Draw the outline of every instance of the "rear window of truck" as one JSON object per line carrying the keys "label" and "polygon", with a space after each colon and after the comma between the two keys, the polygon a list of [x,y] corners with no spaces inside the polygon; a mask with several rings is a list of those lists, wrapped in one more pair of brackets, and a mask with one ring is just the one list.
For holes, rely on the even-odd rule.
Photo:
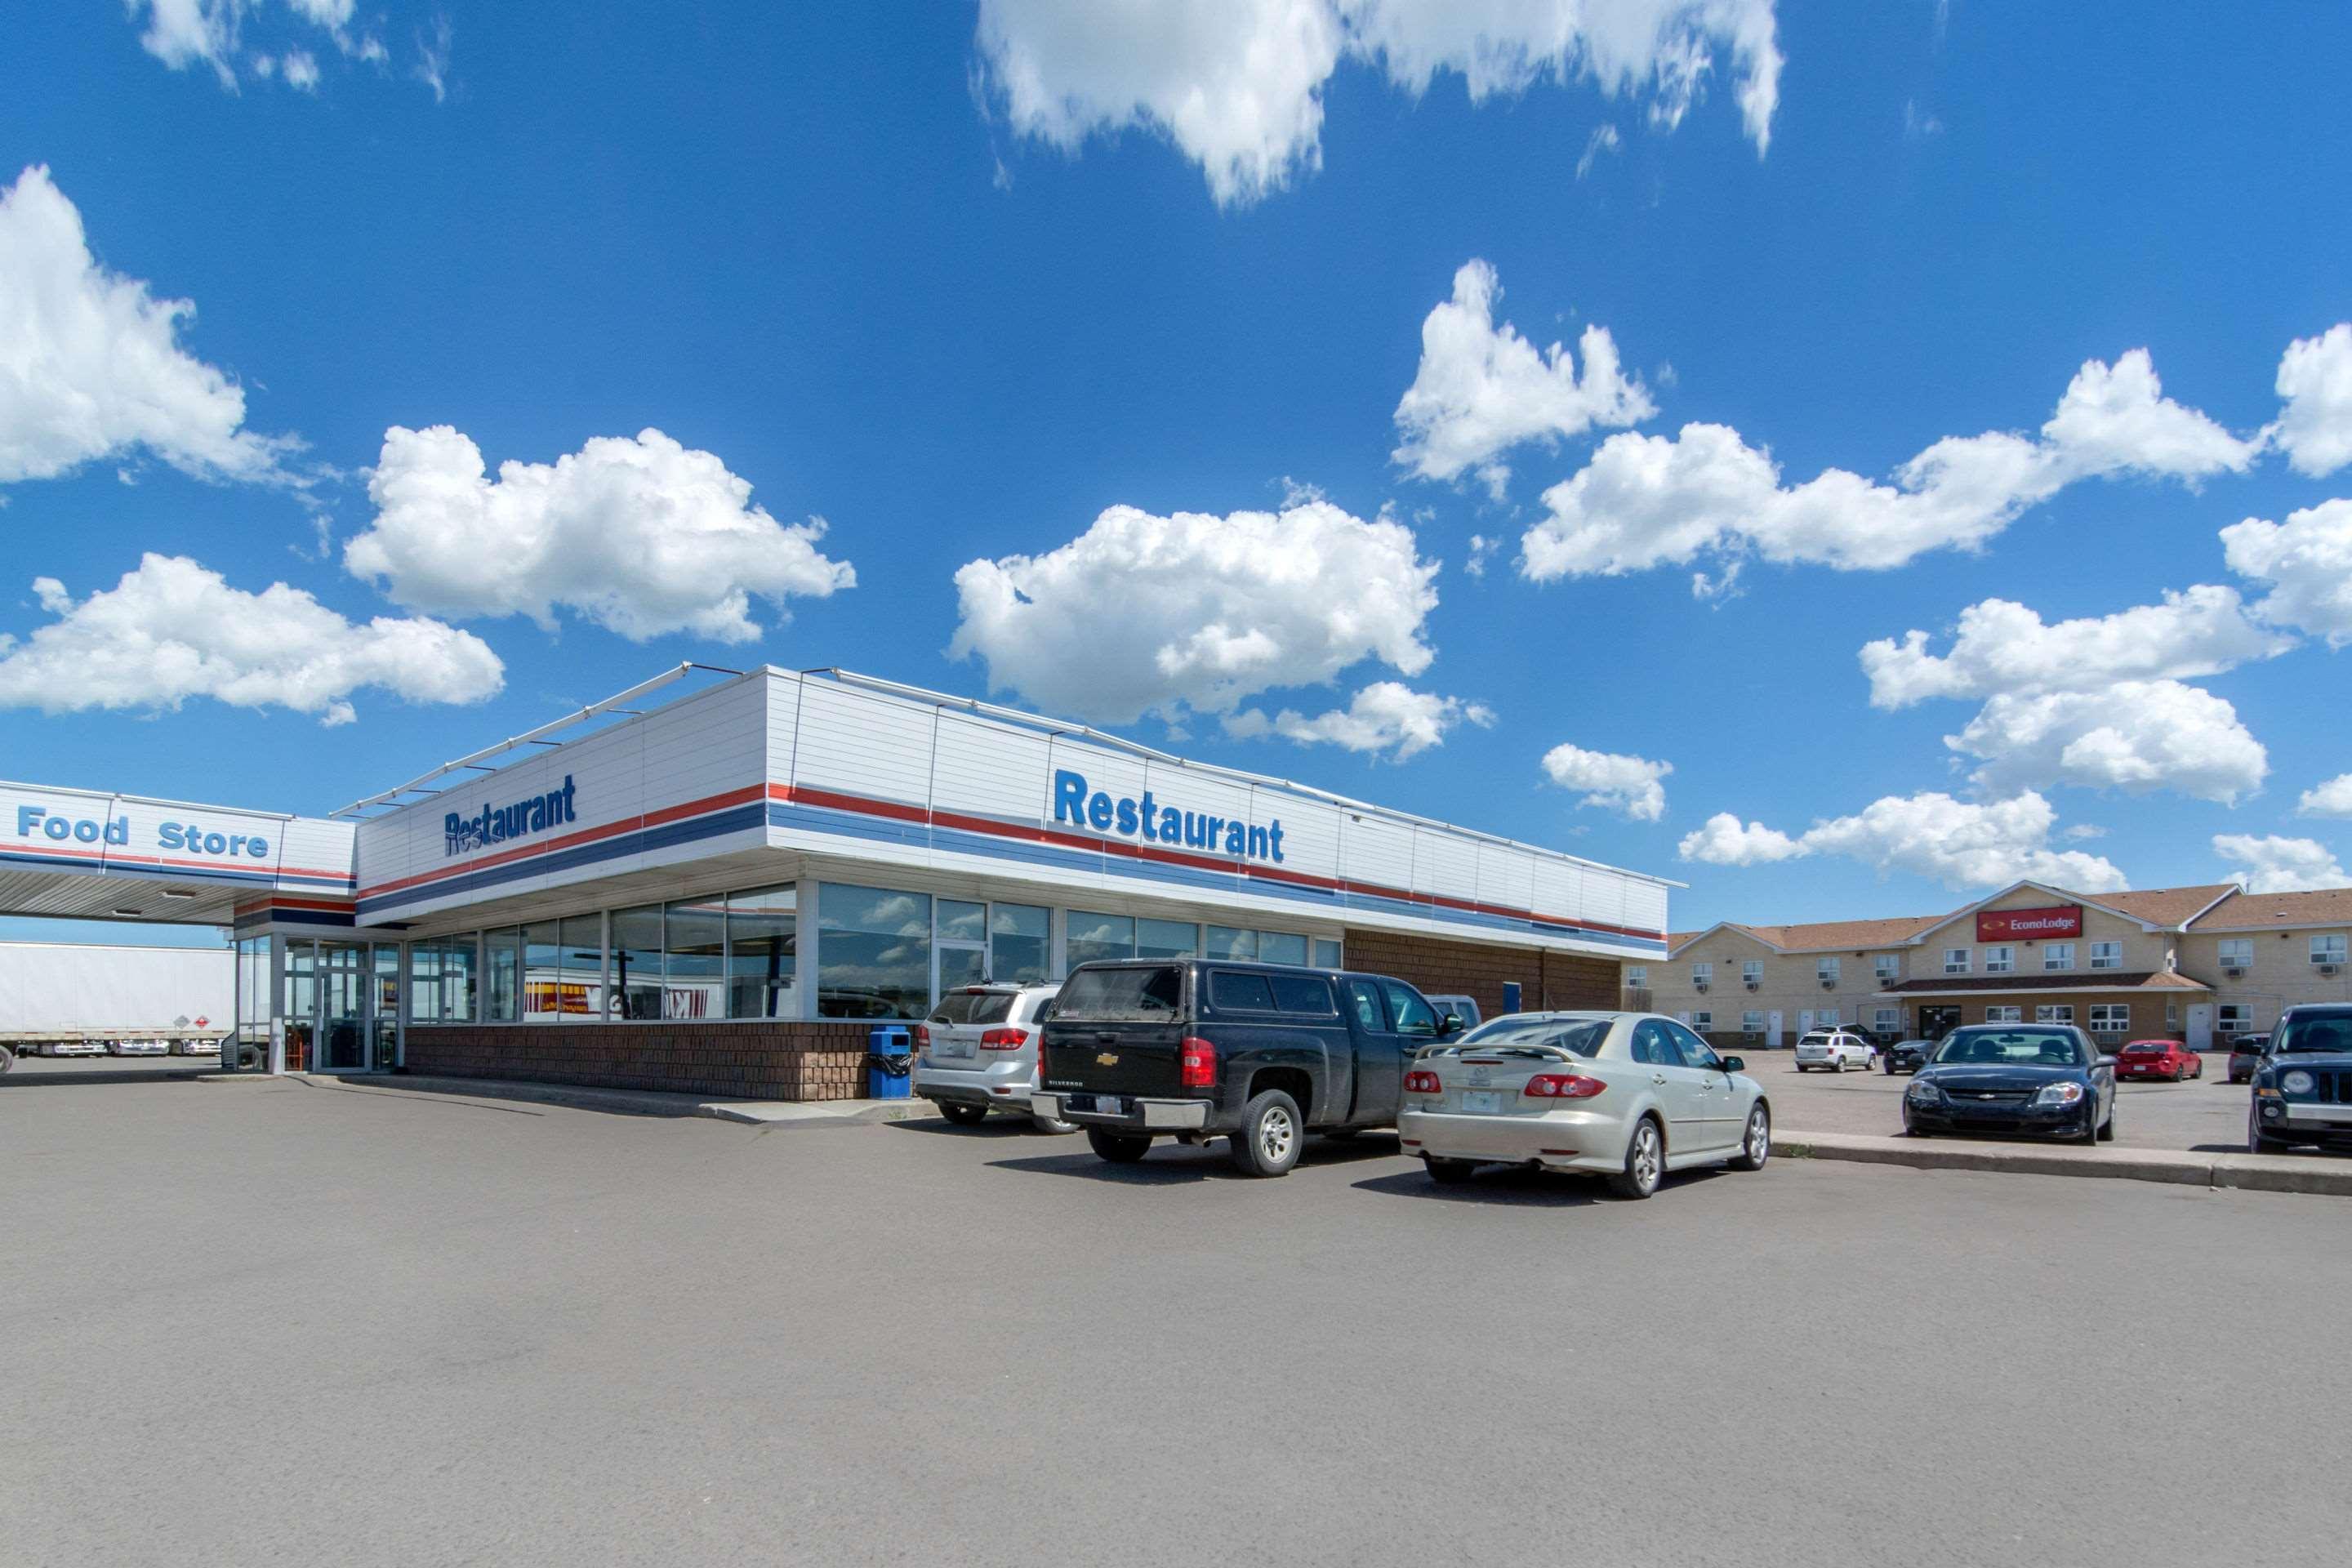
{"label": "rear window of truck", "polygon": [[1182,1007],[1183,973],[1180,966],[1082,968],[1070,975],[1053,1003],[1054,1021],[1108,1022],[1162,1021],[1174,1017]]}

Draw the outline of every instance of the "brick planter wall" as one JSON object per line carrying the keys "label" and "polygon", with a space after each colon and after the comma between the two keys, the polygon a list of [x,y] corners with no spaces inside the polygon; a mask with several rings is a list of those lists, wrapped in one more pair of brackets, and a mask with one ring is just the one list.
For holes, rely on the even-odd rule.
{"label": "brick planter wall", "polygon": [[410,1026],[405,1041],[404,1069],[418,1074],[572,1084],[604,1088],[697,1093],[719,1098],[808,1101],[857,1099],[865,1094],[864,1058],[871,1024],[845,1021],[819,1022],[572,1025]]}
{"label": "brick planter wall", "polygon": [[1620,969],[1618,962],[1542,950],[1451,942],[1381,931],[1351,930],[1346,932],[1345,957],[1349,969],[1394,974],[1429,994],[1470,994],[1488,1017],[1503,1011],[1503,984],[1515,981],[1521,985],[1523,1008],[1620,1008]]}

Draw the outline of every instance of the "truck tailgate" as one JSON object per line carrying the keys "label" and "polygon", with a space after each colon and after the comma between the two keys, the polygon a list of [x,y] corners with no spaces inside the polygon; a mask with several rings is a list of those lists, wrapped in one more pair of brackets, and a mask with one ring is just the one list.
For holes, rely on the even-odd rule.
{"label": "truck tailgate", "polygon": [[1185,970],[1181,965],[1136,963],[1081,966],[1066,982],[1042,1029],[1040,1086],[1048,1090],[1158,1097],[1181,1094],[1179,1049],[1185,1032]]}

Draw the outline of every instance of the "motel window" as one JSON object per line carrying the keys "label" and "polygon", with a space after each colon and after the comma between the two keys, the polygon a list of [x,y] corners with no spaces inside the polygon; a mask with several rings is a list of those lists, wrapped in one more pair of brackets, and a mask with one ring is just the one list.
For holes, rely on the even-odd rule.
{"label": "motel window", "polygon": [[1627,965],[1624,970],[1624,985],[1629,989],[1645,989],[1648,984],[1646,965]]}
{"label": "motel window", "polygon": [[732,893],[725,902],[727,1016],[731,1018],[780,1018],[802,1016],[796,1003],[797,921],[795,887],[787,885]]}
{"label": "motel window", "polygon": [[2012,946],[2000,945],[1988,947],[1985,952],[1984,970],[1987,974],[2013,973],[2015,969],[2015,950]]}
{"label": "motel window", "polygon": [[2119,970],[2122,966],[2122,942],[2114,941],[2094,942],[2090,946],[2090,967],[2094,970]]}
{"label": "motel window", "polygon": [[1821,958],[1817,962],[1817,978],[1824,983],[1836,984],[1841,976],[1841,960],[1833,956]]}
{"label": "motel window", "polygon": [[1894,1007],[1878,1007],[1874,1012],[1874,1027],[1875,1032],[1882,1034],[1895,1034],[1900,1031],[1900,1009]]}
{"label": "motel window", "polygon": [[613,911],[610,931],[614,964],[612,1016],[633,1021],[656,1020],[664,1016],[663,907],[657,904]]}
{"label": "motel window", "polygon": [[2252,966],[2252,939],[2223,939],[2217,943],[2218,960],[2225,967],[2246,968]]}
{"label": "motel window", "polygon": [[818,916],[818,1017],[919,1019],[929,1012],[930,997],[931,912],[929,895],[829,882],[821,888]]}
{"label": "motel window", "polygon": [[1876,980],[1881,984],[1894,984],[1899,977],[1901,960],[1896,954],[1878,954],[1874,959],[1874,968]]}
{"label": "motel window", "polygon": [[1343,951],[1341,942],[1336,940],[1317,938],[1314,943],[1314,965],[1318,968],[1336,969],[1343,967]]}
{"label": "motel window", "polygon": [[2121,1034],[2128,1031],[2130,1025],[2129,1008],[2127,1004],[2092,1004],[2089,1008],[2089,1027],[2095,1034]]}
{"label": "motel window", "polygon": [[2039,1024],[2071,1025],[2074,1020],[2074,1010],[2072,1005],[2037,1005],[2035,1011],[2035,1022]]}
{"label": "motel window", "polygon": [[1027,984],[1045,982],[1050,974],[1050,912],[1046,908],[1007,904],[992,904],[989,916],[992,980],[1001,983]]}
{"label": "motel window", "polygon": [[1257,933],[1254,931],[1213,925],[1207,927],[1205,956],[1209,958],[1249,962],[1257,958]]}
{"label": "motel window", "polygon": [[2252,1031],[2254,1026],[2253,1011],[2251,1005],[2240,1003],[2221,1004],[2218,1009],[2218,1028],[2226,1037]]}
{"label": "motel window", "polygon": [[1835,1007],[1818,1011],[1815,1016],[1815,1023],[1818,1027],[1833,1029],[1841,1026],[1841,1011]]}
{"label": "motel window", "polygon": [[1261,931],[1257,933],[1260,962],[1303,966],[1308,963],[1308,941],[1303,934]]}
{"label": "motel window", "polygon": [[1968,974],[1971,970],[1971,950],[1967,947],[1945,949],[1943,960],[1943,973],[1948,975]]}
{"label": "motel window", "polygon": [[1712,1030],[1713,1026],[1711,1011],[1696,1011],[1689,1014],[1689,1026],[1694,1030],[1703,1035]]}
{"label": "motel window", "polygon": [[1988,1005],[1985,1012],[1985,1022],[1990,1023],[2011,1023],[2021,1022],[2022,1017],[2021,1006],[2013,1005]]}
{"label": "motel window", "polygon": [[1200,927],[1191,922],[1146,918],[1139,918],[1136,923],[1136,956],[1139,958],[1188,958],[1201,955]]}
{"label": "motel window", "polygon": [[2178,1004],[2168,1000],[2165,1005],[2165,1026],[2168,1032],[2178,1030],[2179,1026],[2179,1019]]}
{"label": "motel window", "polygon": [[2309,940],[2310,963],[2315,965],[2344,965],[2347,961],[2347,938],[2345,932],[2314,934]]}
{"label": "motel window", "polygon": [[1748,960],[1742,962],[1742,975],[1743,983],[1751,987],[1760,986],[1763,971],[1763,965],[1761,960]]}
{"label": "motel window", "polygon": [[1694,985],[1705,985],[1712,983],[1713,976],[1713,964],[1709,962],[1696,962],[1692,967],[1691,975]]}
{"label": "motel window", "polygon": [[521,931],[511,927],[487,932],[485,976],[484,1019],[490,1022],[514,1022],[520,1018],[522,968]]}
{"label": "motel window", "polygon": [[2075,944],[2070,942],[2049,942],[2043,949],[2043,970],[2054,972],[2071,971],[2075,965]]}
{"label": "motel window", "polygon": [[1764,1015],[1761,1011],[1751,1010],[1743,1012],[1741,1027],[1744,1035],[1760,1035],[1764,1030]]}
{"label": "motel window", "polygon": [[1072,910],[1066,914],[1066,950],[1067,965],[1074,969],[1084,963],[1118,960],[1135,956],[1136,921],[1132,917]]}

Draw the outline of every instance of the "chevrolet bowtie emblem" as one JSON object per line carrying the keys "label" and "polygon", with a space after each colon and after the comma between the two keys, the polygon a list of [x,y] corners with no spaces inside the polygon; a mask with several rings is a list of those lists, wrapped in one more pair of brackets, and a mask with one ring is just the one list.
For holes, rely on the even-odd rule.
{"label": "chevrolet bowtie emblem", "polygon": [[1117,1054],[1106,1052],[1098,1054],[1096,1059],[1097,1065],[1107,1068],[1116,1066],[1119,1059]]}

